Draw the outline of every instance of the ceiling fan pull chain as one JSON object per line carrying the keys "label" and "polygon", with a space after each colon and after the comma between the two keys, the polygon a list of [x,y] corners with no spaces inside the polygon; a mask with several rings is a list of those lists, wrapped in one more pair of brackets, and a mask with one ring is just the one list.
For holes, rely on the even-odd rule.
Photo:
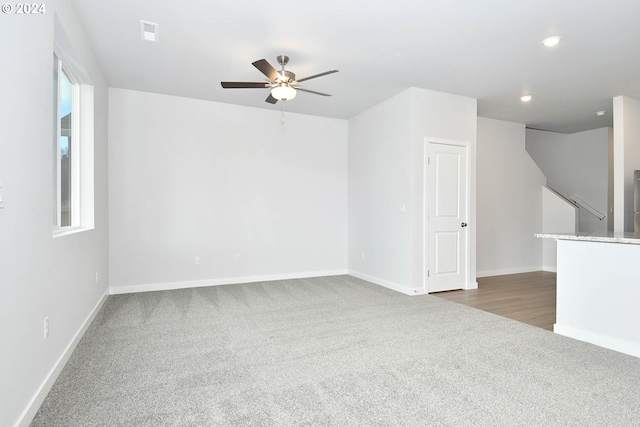
{"label": "ceiling fan pull chain", "polygon": [[282,101],[281,104],[281,110],[282,114],[281,117],[281,121],[282,129],[286,128],[285,127],[285,114],[284,107],[285,101]]}

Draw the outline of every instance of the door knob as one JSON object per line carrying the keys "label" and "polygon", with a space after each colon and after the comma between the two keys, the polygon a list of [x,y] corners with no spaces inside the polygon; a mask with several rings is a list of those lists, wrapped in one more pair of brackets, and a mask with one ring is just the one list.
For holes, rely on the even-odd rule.
{"label": "door knob", "polygon": [[467,227],[468,224],[466,222],[462,222],[461,225],[462,228]]}

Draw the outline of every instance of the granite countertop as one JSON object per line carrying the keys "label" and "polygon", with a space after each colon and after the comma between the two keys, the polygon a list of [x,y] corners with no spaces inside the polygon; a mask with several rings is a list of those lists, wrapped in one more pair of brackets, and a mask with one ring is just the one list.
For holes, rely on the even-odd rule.
{"label": "granite countertop", "polygon": [[538,233],[534,234],[535,237],[544,238],[549,238],[559,240],[590,241],[595,242],[615,243],[630,244],[640,244],[640,233],[628,232],[595,232],[591,233]]}

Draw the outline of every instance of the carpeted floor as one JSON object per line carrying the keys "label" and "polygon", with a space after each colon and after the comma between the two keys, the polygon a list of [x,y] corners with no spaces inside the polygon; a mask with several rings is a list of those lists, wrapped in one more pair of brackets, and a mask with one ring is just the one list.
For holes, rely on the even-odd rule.
{"label": "carpeted floor", "polygon": [[299,426],[346,425],[459,426],[640,426],[640,359],[567,338],[527,325],[432,296],[406,296],[349,276],[328,277],[110,296],[83,338],[34,419],[32,426]]}

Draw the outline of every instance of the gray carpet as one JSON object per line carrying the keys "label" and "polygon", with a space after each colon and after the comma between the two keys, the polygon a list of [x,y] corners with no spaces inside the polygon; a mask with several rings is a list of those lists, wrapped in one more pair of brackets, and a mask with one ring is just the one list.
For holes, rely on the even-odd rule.
{"label": "gray carpet", "polygon": [[534,327],[431,296],[406,296],[348,276],[282,281],[110,296],[86,333],[34,419],[32,426],[270,426],[327,425],[520,426],[621,426],[640,425],[640,359],[556,335]]}

